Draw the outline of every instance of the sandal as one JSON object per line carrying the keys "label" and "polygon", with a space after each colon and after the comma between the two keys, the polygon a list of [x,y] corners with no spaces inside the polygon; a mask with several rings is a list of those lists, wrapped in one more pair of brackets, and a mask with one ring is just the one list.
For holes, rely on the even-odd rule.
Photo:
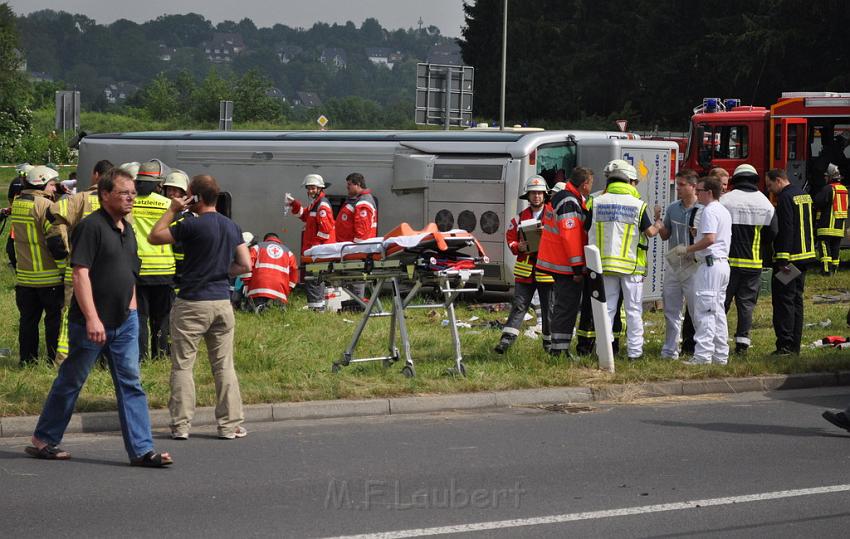
{"label": "sandal", "polygon": [[29,446],[24,449],[26,453],[34,458],[48,460],[67,460],[71,458],[71,454],[68,452],[62,449],[57,445],[47,444],[40,449],[34,446]]}
{"label": "sandal", "polygon": [[167,452],[159,453],[152,450],[141,457],[135,459],[131,459],[130,464],[132,466],[138,466],[152,468],[161,468],[173,464],[173,460]]}

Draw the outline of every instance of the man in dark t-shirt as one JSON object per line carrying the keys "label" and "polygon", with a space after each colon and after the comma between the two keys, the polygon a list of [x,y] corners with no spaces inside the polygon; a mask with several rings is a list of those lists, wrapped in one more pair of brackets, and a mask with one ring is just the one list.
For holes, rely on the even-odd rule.
{"label": "man in dark t-shirt", "polygon": [[[216,415],[219,439],[243,438],[248,432],[242,426],[244,419],[240,390],[233,359],[233,339],[235,328],[235,318],[230,300],[228,277],[250,272],[250,256],[238,225],[216,211],[219,188],[213,176],[198,175],[190,183],[188,196],[172,199],[171,206],[154,226],[147,238],[152,245],[182,243],[185,254],[179,292],[171,313],[170,330],[172,338],[171,355],[172,361],[170,410],[172,438],[178,440],[188,439],[195,408],[195,393],[193,370],[200,339],[205,339],[216,388]],[[175,216],[188,208],[198,217],[173,223]]]}
{"label": "man in dark t-shirt", "polygon": [[32,438],[33,446],[26,448],[26,452],[36,458],[58,460],[70,459],[70,454],[58,447],[72,415],[76,400],[93,365],[102,352],[107,357],[115,388],[122,434],[131,465],[154,467],[170,465],[173,461],[168,453],[158,453],[154,450],[146,395],[140,383],[138,337],[139,322],[136,310],[135,282],[140,266],[133,227],[125,220],[132,208],[136,188],[128,172],[113,168],[97,183],[101,208],[80,222],[72,234],[72,257],[74,297],[69,312],[69,355],[62,364],[48,396]]}

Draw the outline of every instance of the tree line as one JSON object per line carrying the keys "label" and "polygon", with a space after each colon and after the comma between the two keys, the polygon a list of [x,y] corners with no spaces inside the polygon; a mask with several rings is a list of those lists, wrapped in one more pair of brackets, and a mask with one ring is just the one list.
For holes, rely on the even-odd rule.
{"label": "tree line", "polygon": [[[850,91],[847,38],[850,21],[850,2],[839,0],[753,0],[734,2],[715,0],[633,0],[629,2],[590,0],[508,0],[508,55],[506,116],[511,123],[544,121],[548,125],[603,122],[610,127],[612,119],[621,117],[648,128],[657,125],[667,129],[685,129],[691,110],[706,97],[739,97],[745,104],[770,105],[785,91]],[[485,118],[497,117],[499,108],[503,0],[476,0],[464,4],[466,25],[461,42],[464,63],[476,67],[474,113]]]}

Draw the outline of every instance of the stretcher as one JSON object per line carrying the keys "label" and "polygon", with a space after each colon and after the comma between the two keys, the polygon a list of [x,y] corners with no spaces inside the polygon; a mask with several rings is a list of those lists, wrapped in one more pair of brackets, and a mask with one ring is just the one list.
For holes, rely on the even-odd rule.
{"label": "stretcher", "polygon": [[[408,377],[416,376],[405,316],[405,309],[444,307],[447,312],[454,346],[455,360],[451,373],[465,375],[454,302],[461,293],[480,291],[484,271],[476,266],[487,261],[482,245],[469,233],[463,230],[439,231],[434,223],[422,230],[414,230],[405,222],[385,236],[358,243],[346,242],[316,246],[307,250],[302,258],[305,279],[325,282],[344,288],[365,310],[341,359],[333,363],[331,371],[336,372],[352,363],[380,361],[387,367],[400,359],[399,345],[403,352],[405,364],[401,372]],[[354,352],[370,318],[390,316],[388,356],[355,358]],[[410,304],[422,287],[434,287],[442,296],[442,303]],[[364,280],[371,285],[372,293],[368,300],[358,297],[350,285]],[[388,313],[383,309],[379,297],[388,291],[393,306]],[[402,283],[413,283],[408,291],[402,290]]]}

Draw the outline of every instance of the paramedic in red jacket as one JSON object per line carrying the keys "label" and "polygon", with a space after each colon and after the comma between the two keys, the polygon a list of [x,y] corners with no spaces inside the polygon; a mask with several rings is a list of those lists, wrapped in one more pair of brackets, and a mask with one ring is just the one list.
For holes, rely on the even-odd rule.
{"label": "paramedic in red jacket", "polygon": [[569,350],[576,319],[581,303],[584,271],[585,267],[584,248],[588,241],[585,223],[590,219],[585,202],[593,184],[593,173],[589,168],[575,167],[565,188],[552,199],[543,216],[543,229],[536,266],[536,270],[550,274],[554,277],[552,296],[552,309],[550,321],[551,333],[551,342],[549,353],[555,356],[564,355],[571,357]]}
{"label": "paramedic in red jacket", "polygon": [[[331,205],[324,193],[324,189],[330,185],[325,183],[321,175],[315,174],[307,174],[304,179],[302,185],[306,190],[308,197],[312,200],[308,207],[304,208],[298,200],[287,197],[285,203],[289,205],[293,214],[301,219],[305,224],[301,240],[301,251],[302,257],[306,250],[314,246],[336,242],[335,224]],[[317,281],[305,281],[304,286],[309,307],[314,310],[321,311],[325,310],[325,287],[323,282]]]}
{"label": "paramedic in red jacket", "polygon": [[254,313],[259,313],[274,304],[287,305],[289,293],[298,278],[298,268],[295,256],[287,247],[282,244],[280,238],[274,233],[267,233],[259,244],[254,245],[250,250],[252,271],[251,278],[246,284],[246,296],[250,299]]}
{"label": "paramedic in red jacket", "polygon": [[548,205],[546,199],[548,189],[545,179],[540,176],[532,176],[526,181],[525,192],[519,197],[528,201],[530,205],[512,219],[506,232],[506,241],[510,251],[517,256],[514,268],[515,284],[514,298],[508,319],[503,327],[500,340],[494,350],[502,355],[518,337],[520,327],[528,310],[536,291],[539,295],[542,312],[542,331],[544,349],[549,345],[549,322],[548,317],[552,278],[546,274],[541,275],[535,271],[536,250],[532,251],[523,232],[519,229],[521,222],[529,220],[540,220]]}
{"label": "paramedic in red jacket", "polygon": [[[346,185],[348,197],[340,210],[336,220],[336,238],[338,242],[362,242],[376,237],[378,216],[376,201],[370,190],[366,188],[365,178],[362,174],[355,172],[346,176]],[[349,288],[361,298],[365,299],[366,281],[352,283]]]}

